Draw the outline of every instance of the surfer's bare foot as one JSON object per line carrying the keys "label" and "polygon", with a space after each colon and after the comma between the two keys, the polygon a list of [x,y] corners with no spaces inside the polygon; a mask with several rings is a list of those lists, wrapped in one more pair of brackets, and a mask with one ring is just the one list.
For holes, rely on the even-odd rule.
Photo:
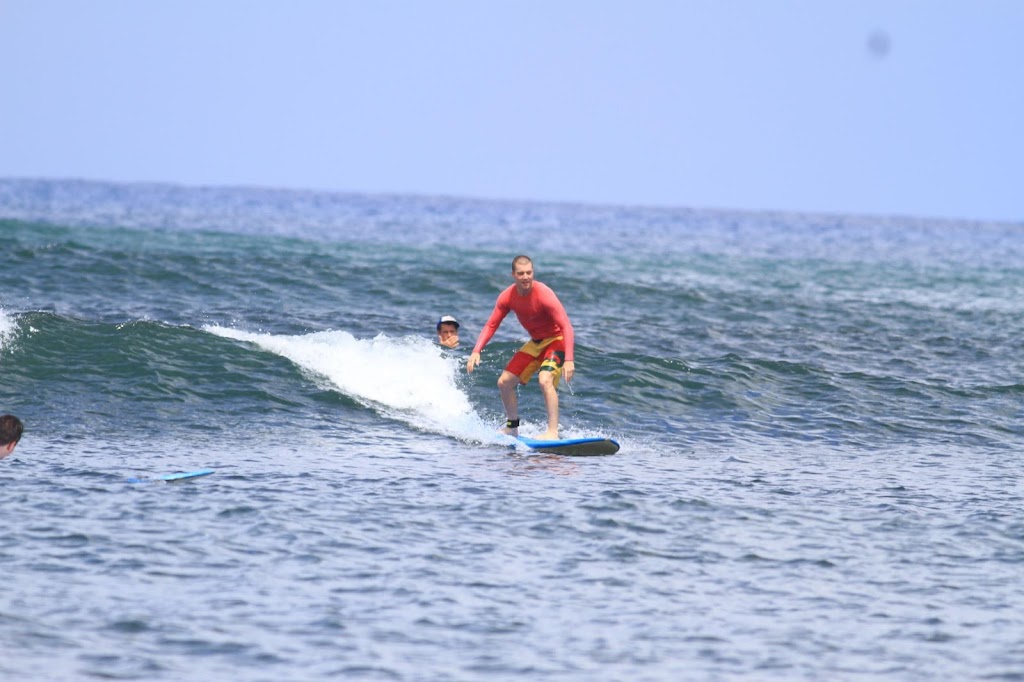
{"label": "surfer's bare foot", "polygon": [[560,440],[558,432],[545,431],[545,433],[537,437],[536,440]]}

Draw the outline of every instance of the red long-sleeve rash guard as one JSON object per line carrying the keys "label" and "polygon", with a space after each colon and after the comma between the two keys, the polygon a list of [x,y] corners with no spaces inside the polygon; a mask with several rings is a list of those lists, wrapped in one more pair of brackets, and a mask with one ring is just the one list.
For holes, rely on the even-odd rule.
{"label": "red long-sleeve rash guard", "polygon": [[509,312],[513,312],[532,339],[539,340],[562,335],[565,348],[565,361],[574,361],[574,331],[563,306],[552,289],[540,282],[534,281],[529,293],[523,297],[516,292],[516,285],[511,285],[498,296],[495,307],[477,339],[473,352],[478,353],[485,347]]}

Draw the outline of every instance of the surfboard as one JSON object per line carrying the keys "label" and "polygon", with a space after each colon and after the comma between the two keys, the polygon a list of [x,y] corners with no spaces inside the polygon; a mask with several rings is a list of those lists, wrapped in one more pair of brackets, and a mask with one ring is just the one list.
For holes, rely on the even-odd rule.
{"label": "surfboard", "polygon": [[534,451],[555,454],[578,456],[591,456],[610,455],[616,453],[620,448],[619,444],[614,440],[606,438],[595,437],[555,440],[538,440],[521,436],[517,439]]}
{"label": "surfboard", "polygon": [[173,482],[196,478],[213,474],[216,470],[208,469],[195,470],[197,471],[173,473],[153,478],[128,478],[126,482],[133,483]]}

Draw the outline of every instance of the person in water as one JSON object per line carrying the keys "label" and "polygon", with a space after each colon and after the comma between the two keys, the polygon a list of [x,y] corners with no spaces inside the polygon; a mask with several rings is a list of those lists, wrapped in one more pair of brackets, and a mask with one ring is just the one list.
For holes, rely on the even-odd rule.
{"label": "person in water", "polygon": [[24,426],[20,419],[11,414],[5,414],[0,417],[0,460],[11,454],[20,440],[24,430]]}
{"label": "person in water", "polygon": [[456,318],[450,315],[444,315],[438,321],[436,326],[439,344],[449,348],[454,348],[458,346],[459,340],[458,332],[460,325]]}
{"label": "person in water", "polygon": [[559,406],[557,387],[563,374],[567,382],[574,376],[574,330],[563,306],[551,288],[535,280],[533,262],[528,256],[518,255],[512,261],[512,276],[515,283],[500,293],[494,308],[478,337],[467,363],[467,371],[471,373],[479,364],[482,351],[509,312],[513,312],[531,338],[514,355],[499,377],[497,384],[507,418],[504,432],[517,437],[520,420],[518,413],[517,384],[526,385],[533,375],[539,373],[538,380],[547,410],[547,429],[538,440],[559,440],[558,422]]}

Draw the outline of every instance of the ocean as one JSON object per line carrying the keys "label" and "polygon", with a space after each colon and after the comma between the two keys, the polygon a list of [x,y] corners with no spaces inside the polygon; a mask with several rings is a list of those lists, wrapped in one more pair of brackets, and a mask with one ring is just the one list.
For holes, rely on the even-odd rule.
{"label": "ocean", "polygon": [[[1024,225],[909,218],[566,204],[289,190],[0,179],[0,410],[21,416],[27,431],[13,455],[0,463],[0,679],[14,680],[396,680],[401,681],[1024,680],[1024,499],[1021,482],[1024,405]],[[537,279],[556,291],[576,329],[576,378],[560,390],[562,435],[614,437],[622,450],[608,457],[562,457],[517,449],[495,431],[505,418],[494,381],[526,334],[513,317],[506,319],[471,375],[464,361],[519,252],[533,257]],[[535,381],[519,391],[524,435],[544,430],[544,408]],[[434,343],[434,322],[445,313],[460,319],[462,347],[448,351]],[[204,468],[215,474],[174,484],[129,481]]]}

